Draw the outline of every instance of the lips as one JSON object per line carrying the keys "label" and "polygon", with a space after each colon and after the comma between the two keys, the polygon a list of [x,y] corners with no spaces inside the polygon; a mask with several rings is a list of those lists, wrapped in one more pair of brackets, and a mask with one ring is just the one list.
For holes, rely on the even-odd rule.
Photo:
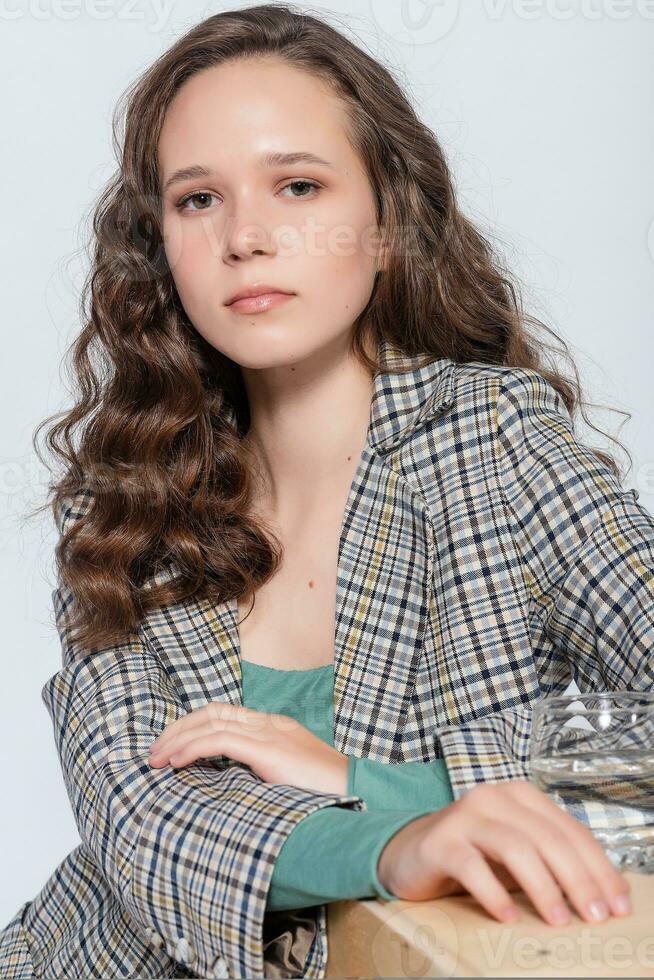
{"label": "lips", "polygon": [[265,292],[235,300],[228,305],[228,308],[235,313],[262,313],[268,310],[292,299],[293,294],[276,291],[277,292]]}
{"label": "lips", "polygon": [[226,305],[230,305],[242,299],[252,298],[266,294],[275,294],[292,295],[291,293],[273,285],[267,284],[258,284],[255,286],[247,287],[236,293]]}

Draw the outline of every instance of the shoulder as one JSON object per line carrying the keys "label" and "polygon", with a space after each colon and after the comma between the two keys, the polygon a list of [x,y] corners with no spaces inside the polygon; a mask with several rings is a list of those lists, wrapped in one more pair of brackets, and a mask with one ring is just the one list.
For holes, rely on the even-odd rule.
{"label": "shoulder", "polygon": [[448,396],[425,418],[426,426],[417,428],[403,461],[406,471],[421,472],[427,482],[432,480],[435,467],[444,485],[475,482],[479,479],[501,481],[508,478],[506,470],[512,466],[530,467],[533,462],[543,463],[553,454],[561,455],[575,439],[573,422],[562,396],[540,372],[529,368],[474,362],[457,363],[448,361]]}
{"label": "shoulder", "polygon": [[466,414],[491,416],[498,430],[535,412],[552,413],[570,418],[567,407],[562,397],[550,381],[535,369],[478,362],[456,363],[452,362],[452,401],[454,406]]}
{"label": "shoulder", "polygon": [[61,536],[81,518],[89,512],[93,499],[93,493],[90,488],[86,487],[71,494],[57,497],[52,501],[52,510],[55,523]]}
{"label": "shoulder", "polygon": [[452,369],[454,390],[459,398],[469,397],[477,391],[485,389],[494,390],[503,397],[532,398],[552,395],[559,400],[560,396],[552,384],[538,371],[530,368],[474,362],[452,363]]}

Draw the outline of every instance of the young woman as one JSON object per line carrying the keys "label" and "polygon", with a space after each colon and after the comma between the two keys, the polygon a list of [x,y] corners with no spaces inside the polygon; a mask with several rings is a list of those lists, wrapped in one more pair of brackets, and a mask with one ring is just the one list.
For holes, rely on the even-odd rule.
{"label": "young woman", "polygon": [[587,689],[652,689],[654,520],[620,484],[613,459],[578,442],[571,423],[581,392],[550,364],[489,244],[458,209],[443,151],[385,68],[323,21],[277,4],[219,13],[190,30],[130,89],[119,171],[97,206],[89,311],[73,352],[80,398],[48,433],[67,470],[52,488],[59,540],[54,601],[64,663],[43,689],[82,842],[0,934],[2,975],[324,976],[327,956],[325,902],[372,895],[418,901],[462,891],[473,894],[492,917],[511,921],[511,890],[523,889],[547,923],[569,919],[565,898],[584,921],[629,913],[628,884],[595,840],[585,808],[570,813],[529,782],[528,747],[532,704],[541,694],[562,693],[572,676]]}

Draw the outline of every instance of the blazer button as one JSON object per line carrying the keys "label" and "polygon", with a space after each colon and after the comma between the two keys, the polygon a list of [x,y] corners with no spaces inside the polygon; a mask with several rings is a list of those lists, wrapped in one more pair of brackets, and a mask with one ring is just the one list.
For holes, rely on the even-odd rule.
{"label": "blazer button", "polygon": [[224,980],[229,977],[226,960],[221,955],[214,961],[213,965],[212,976],[213,980]]}
{"label": "blazer button", "polygon": [[196,958],[195,953],[185,937],[179,937],[176,942],[175,948],[173,954],[174,958],[185,964],[190,964],[194,962]]}
{"label": "blazer button", "polygon": [[149,938],[151,943],[157,948],[163,947],[165,941],[163,937],[154,930],[152,928],[149,933]]}

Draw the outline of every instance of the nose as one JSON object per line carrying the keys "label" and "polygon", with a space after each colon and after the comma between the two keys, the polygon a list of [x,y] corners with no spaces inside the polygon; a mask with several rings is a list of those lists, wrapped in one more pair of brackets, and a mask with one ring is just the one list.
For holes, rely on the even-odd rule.
{"label": "nose", "polygon": [[266,221],[260,208],[255,215],[246,213],[244,208],[238,213],[229,217],[225,231],[223,256],[226,261],[245,258],[253,255],[274,254],[275,248],[273,230]]}

